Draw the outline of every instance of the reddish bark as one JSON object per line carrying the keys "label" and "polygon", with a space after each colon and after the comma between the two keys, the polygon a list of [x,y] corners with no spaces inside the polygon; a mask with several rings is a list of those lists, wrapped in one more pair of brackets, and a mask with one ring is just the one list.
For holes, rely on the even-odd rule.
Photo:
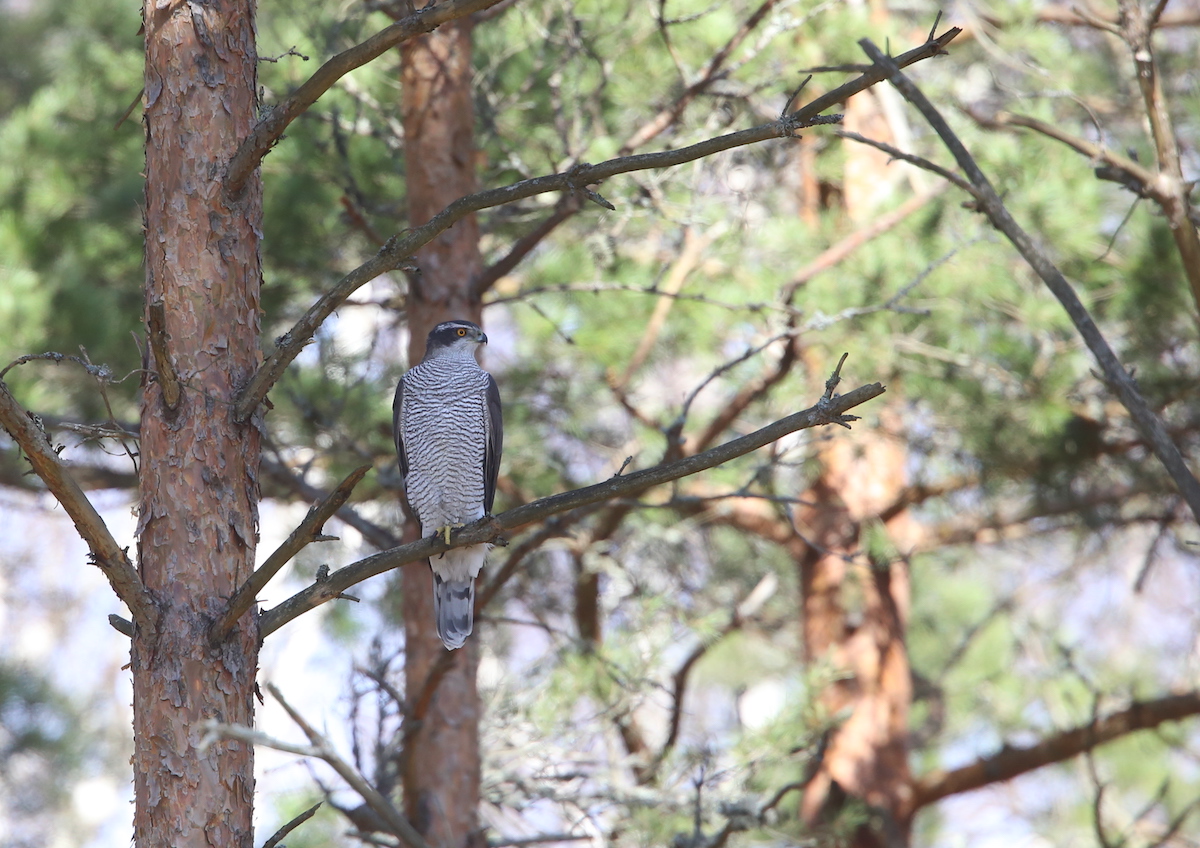
{"label": "reddish bark", "polygon": [[[843,142],[846,156],[843,187],[845,208],[851,221],[860,225],[870,221],[882,205],[888,201],[902,172],[889,155],[875,148],[847,140]],[[875,91],[869,90],[857,94],[847,100],[843,125],[845,131],[890,144],[895,144],[894,134],[884,113],[879,95]]]}
{"label": "reddish bark", "polygon": [[145,4],[146,252],[145,304],[162,303],[168,355],[184,386],[175,410],[167,408],[158,380],[145,384],[141,412],[139,571],[162,613],[156,640],[139,631],[133,640],[135,816],[135,843],[140,846],[248,846],[252,845],[253,751],[245,743],[223,740],[198,753],[202,721],[214,719],[251,726],[258,639],[253,614],[245,614],[222,644],[211,646],[206,635],[213,617],[252,569],[257,535],[259,432],[254,424],[237,425],[230,414],[237,390],[258,366],[260,264],[261,186],[256,175],[235,205],[226,202],[219,182],[226,162],[250,130],[257,112],[254,4],[249,0],[223,0],[202,4]]}
{"label": "reddish bark", "polygon": [[[451,201],[476,190],[473,106],[471,88],[471,22],[464,19],[402,46],[403,113],[410,225],[424,224]],[[481,769],[478,739],[480,712],[476,683],[479,635],[474,635],[455,653],[454,664],[441,679],[431,708],[405,750],[404,799],[407,817],[431,844],[445,846],[484,845],[477,817]],[[460,317],[480,323],[481,307],[469,284],[482,267],[476,218],[470,215],[422,249],[417,256],[421,274],[412,283],[407,301],[410,363],[420,362],[429,330],[443,320]],[[424,563],[402,570],[403,609],[406,637],[406,684],[408,693],[420,693],[436,662],[446,652],[434,629],[431,572]],[[415,536],[415,525],[407,531]]]}
{"label": "reddish bark", "polygon": [[[883,821],[857,831],[853,844],[868,847],[907,841],[907,811],[910,805],[911,779],[907,759],[907,723],[912,694],[905,639],[909,608],[909,575],[906,561],[873,562],[862,552],[864,524],[894,502],[905,485],[903,446],[877,434],[857,430],[854,436],[838,438],[821,452],[822,474],[805,497],[809,504],[799,508],[797,519],[807,541],[798,560],[802,593],[805,658],[808,663],[827,662],[845,676],[830,686],[823,698],[828,716],[848,715],[832,734],[823,759],[802,797],[801,814],[812,824],[835,813],[843,793],[861,800],[882,814]],[[909,545],[914,530],[906,512],[899,512],[884,525],[901,550]]]}

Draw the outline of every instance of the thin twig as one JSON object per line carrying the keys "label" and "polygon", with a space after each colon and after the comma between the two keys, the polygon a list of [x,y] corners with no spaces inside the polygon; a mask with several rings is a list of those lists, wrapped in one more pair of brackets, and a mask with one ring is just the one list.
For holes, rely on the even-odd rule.
{"label": "thin twig", "polygon": [[88,367],[88,373],[92,375],[96,382],[97,388],[108,415],[109,422],[116,433],[116,437],[132,464],[135,474],[138,473],[138,452],[132,449],[121,434],[124,430],[118,423],[108,394],[107,385],[112,381],[112,377],[107,366],[103,365],[97,367],[92,364],[86,349],[82,344],[79,348],[83,359]]}
{"label": "thin twig", "polygon": [[768,368],[757,378],[744,384],[731,401],[723,405],[721,409],[707,425],[699,436],[688,438],[684,453],[694,453],[708,448],[724,430],[752,404],[762,397],[789,374],[799,355],[798,334],[789,334],[785,346],[776,363]]}
{"label": "thin twig", "polygon": [[778,0],[765,0],[709,60],[700,76],[683,91],[671,105],[662,110],[640,128],[623,143],[619,151],[623,155],[640,147],[663,132],[677,121],[691,102],[719,78],[722,68],[730,56],[744,40],[766,17]]}
{"label": "thin twig", "polygon": [[929,160],[901,150],[887,143],[868,138],[856,133],[845,131],[834,131],[836,136],[872,147],[889,154],[893,159],[910,163],[918,167],[936,174],[962,190],[975,196],[976,188],[969,182],[953,172]]}
{"label": "thin twig", "polygon": [[772,312],[797,316],[803,314],[800,310],[783,304],[759,301],[738,303],[717,300],[703,294],[679,292],[668,294],[656,286],[612,283],[566,283],[526,288],[513,295],[490,299],[483,304],[484,308],[510,303],[521,302],[532,296],[546,294],[596,294],[610,292],[619,292],[639,294],[655,297],[669,297],[675,300],[693,302],[731,311],[744,311],[753,313]]}
{"label": "thin twig", "polygon": [[471,298],[480,299],[505,275],[509,273],[543,240],[559,226],[579,211],[581,207],[578,197],[570,194],[564,194],[556,204],[554,210],[532,230],[515,242],[506,255],[478,273],[470,282]]}

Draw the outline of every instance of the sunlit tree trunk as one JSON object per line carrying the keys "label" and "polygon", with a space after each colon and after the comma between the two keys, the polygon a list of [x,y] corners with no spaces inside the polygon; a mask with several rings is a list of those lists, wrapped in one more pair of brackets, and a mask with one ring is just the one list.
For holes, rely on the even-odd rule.
{"label": "sunlit tree trunk", "polygon": [[146,261],[145,296],[148,316],[160,303],[165,326],[165,350],[183,386],[174,409],[168,407],[161,377],[145,382],[141,413],[139,564],[142,579],[161,607],[161,625],[156,639],[140,631],[133,640],[135,816],[135,845],[180,847],[252,846],[253,751],[242,742],[222,741],[198,752],[205,719],[251,725],[258,639],[253,614],[247,614],[220,645],[210,645],[206,633],[213,616],[253,567],[257,532],[259,432],[254,423],[235,424],[230,402],[258,363],[260,266],[261,188],[256,175],[238,200],[226,201],[219,182],[227,160],[250,129],[257,113],[254,4],[245,0],[220,0],[206,4],[145,3]]}
{"label": "sunlit tree trunk", "polygon": [[[456,198],[476,191],[470,21],[460,21],[402,46],[403,115],[410,225],[421,225]],[[455,664],[440,681],[435,699],[405,754],[404,799],[407,816],[432,845],[453,847],[484,844],[477,817],[480,787],[479,704],[476,686],[478,631],[454,655]],[[423,357],[426,334],[439,322],[459,317],[481,323],[480,303],[470,295],[470,280],[481,268],[477,220],[472,216],[460,222],[417,254],[421,273],[411,284],[406,308],[410,333],[409,360],[413,365]],[[410,702],[423,690],[435,663],[445,652],[434,626],[431,573],[423,562],[402,570],[402,583],[406,652],[406,684]]]}
{"label": "sunlit tree trunk", "polygon": [[[827,662],[840,677],[824,693],[823,703],[829,717],[845,717],[830,737],[820,767],[803,795],[801,813],[810,824],[832,820],[848,796],[865,802],[873,811],[871,824],[857,829],[852,844],[864,847],[906,845],[911,789],[907,729],[912,689],[905,637],[910,605],[908,564],[903,558],[879,553],[880,545],[868,545],[867,525],[897,500],[905,485],[906,452],[902,444],[881,433],[857,430],[855,436],[837,438],[820,452],[821,473],[796,515],[807,542],[799,559],[805,657],[809,665]],[[879,527],[901,552],[911,543],[915,531],[907,512],[898,512]]]}

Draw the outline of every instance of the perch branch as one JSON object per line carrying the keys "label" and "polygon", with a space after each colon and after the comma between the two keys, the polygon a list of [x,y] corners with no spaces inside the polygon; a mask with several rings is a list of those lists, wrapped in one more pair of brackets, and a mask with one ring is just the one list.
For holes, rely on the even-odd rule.
{"label": "perch branch", "polygon": [[1132,704],[1126,709],[1093,719],[1086,724],[1055,734],[1034,745],[1025,747],[1003,747],[1000,751],[966,766],[951,770],[938,770],[918,778],[913,787],[913,812],[947,797],[1011,779],[1047,765],[1066,760],[1135,731],[1154,728],[1165,722],[1179,720],[1200,714],[1200,690]]}
{"label": "perch branch", "polygon": [[370,37],[365,41],[329,59],[302,85],[265,115],[241,144],[229,162],[224,179],[224,190],[227,197],[234,198],[240,194],[250,176],[273,146],[279,141],[287,127],[342,77],[376,58],[400,43],[413,37],[430,32],[444,23],[467,16],[496,4],[500,0],[445,0],[414,12]]}
{"label": "perch branch", "polygon": [[616,498],[631,496],[652,487],[717,466],[799,430],[827,424],[847,424],[856,417],[844,414],[849,410],[882,394],[886,390],[880,383],[866,385],[840,396],[833,396],[831,388],[815,406],[777,421],[757,431],[696,455],[629,474],[616,476],[598,484],[548,497],[475,522],[453,533],[449,546],[436,535],[378,553],[331,573],[324,581],[306,588],[278,606],[263,612],[260,621],[260,639],[265,637],[301,614],[333,599],[341,592],[363,580],[408,563],[441,553],[453,547],[491,542],[507,531],[544,520],[556,514]]}
{"label": "perch branch", "polygon": [[65,510],[89,548],[96,565],[103,571],[116,594],[128,606],[136,625],[151,640],[157,628],[158,611],[153,598],[143,584],[125,549],[118,545],[101,517],[72,476],[32,415],[19,405],[4,382],[0,380],[0,422],[24,452],[34,471]]}
{"label": "perch branch", "polygon": [[1133,379],[1123,366],[1068,281],[1030,236],[1015,221],[971,155],[937,110],[891,59],[866,38],[858,43],[875,63],[889,73],[892,84],[920,112],[951,152],[973,187],[977,204],[996,228],[1004,234],[1057,298],[1099,364],[1105,380],[1129,412],[1134,424],[1173,480],[1196,518],[1200,522],[1200,484],[1189,469],[1162,422],[1148,406]]}
{"label": "perch branch", "polygon": [[[837,121],[836,117],[822,117],[822,112],[886,78],[886,71],[874,65],[855,78],[791,113],[767,124],[714,138],[684,148],[620,157],[596,165],[580,164],[566,172],[537,177],[459,198],[423,225],[393,236],[374,257],[350,272],[312,306],[292,329],[276,340],[276,347],[248,382],[238,398],[234,412],[236,421],[245,423],[293,359],[309,343],[324,320],[358,288],[373,279],[398,267],[421,247],[471,213],[552,191],[573,192],[617,175],[642,170],[672,167],[738,147],[776,138],[792,138],[799,129]],[[953,27],[944,34],[894,59],[902,67],[945,52],[945,48],[962,30]]]}
{"label": "perch branch", "polygon": [[324,523],[345,504],[355,487],[373,466],[368,464],[360,467],[347,476],[336,488],[311,507],[305,518],[291,533],[288,537],[237,590],[209,631],[209,639],[214,645],[222,642],[243,614],[253,605],[258,594],[277,573],[308,544],[330,538],[322,536]]}

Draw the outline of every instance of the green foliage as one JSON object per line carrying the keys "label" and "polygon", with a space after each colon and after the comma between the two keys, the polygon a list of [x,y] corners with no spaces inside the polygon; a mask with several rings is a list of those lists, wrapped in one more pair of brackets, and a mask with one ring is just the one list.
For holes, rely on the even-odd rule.
{"label": "green foliage", "polygon": [[[10,330],[3,347],[8,358],[49,349],[71,354],[84,345],[97,361],[108,361],[121,374],[138,366],[138,355],[128,333],[138,326],[140,314],[141,138],[136,119],[113,128],[141,83],[137,13],[127,4],[97,3],[82,11],[67,1],[44,4],[5,36],[6,40],[35,32],[52,32],[38,61],[22,69],[23,48],[1,51],[0,76],[24,78],[10,93],[0,115],[0,246],[6,280],[4,297],[0,301],[0,319]],[[22,374],[13,378],[36,393],[30,402],[50,411],[63,411],[66,400],[56,389],[67,389],[86,417],[100,417],[102,409],[94,397],[94,382],[74,368],[39,371],[36,381]]]}

